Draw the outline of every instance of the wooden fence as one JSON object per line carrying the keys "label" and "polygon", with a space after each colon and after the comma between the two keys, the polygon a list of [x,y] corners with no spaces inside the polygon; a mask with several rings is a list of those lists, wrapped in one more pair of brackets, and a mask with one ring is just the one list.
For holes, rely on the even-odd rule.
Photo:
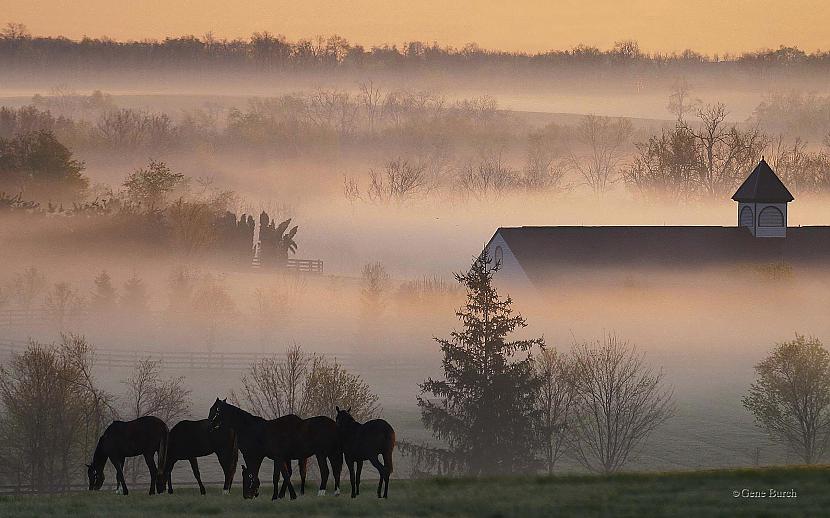
{"label": "wooden fence", "polygon": [[[141,349],[129,350],[98,349],[94,350],[96,367],[115,368],[133,368],[138,361],[147,358],[160,362],[163,368],[186,370],[198,370],[243,371],[248,369],[252,363],[264,358],[272,358],[279,363],[283,362],[285,357],[284,351],[269,353],[243,352],[209,352]],[[29,343],[24,340],[0,339],[0,361],[6,360],[14,354],[23,352]],[[335,359],[345,367],[348,368],[359,362],[355,362],[353,356],[348,354],[338,354]],[[336,357],[331,355],[332,360]]]}
{"label": "wooden fence", "polygon": [[292,259],[288,259],[286,263],[286,269],[296,271],[302,273],[323,274],[323,260]]}

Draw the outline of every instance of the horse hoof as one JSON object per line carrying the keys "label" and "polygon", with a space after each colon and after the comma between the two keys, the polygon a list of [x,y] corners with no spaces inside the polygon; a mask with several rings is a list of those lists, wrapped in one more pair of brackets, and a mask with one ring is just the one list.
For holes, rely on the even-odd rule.
{"label": "horse hoof", "polygon": [[326,490],[322,489],[318,490],[318,496],[326,496]]}
{"label": "horse hoof", "polygon": [[340,489],[338,487],[336,490],[335,488],[334,496],[339,496],[341,493]]}
{"label": "horse hoof", "polygon": [[222,492],[223,495],[229,495],[230,493],[230,491],[225,489],[223,489]]}

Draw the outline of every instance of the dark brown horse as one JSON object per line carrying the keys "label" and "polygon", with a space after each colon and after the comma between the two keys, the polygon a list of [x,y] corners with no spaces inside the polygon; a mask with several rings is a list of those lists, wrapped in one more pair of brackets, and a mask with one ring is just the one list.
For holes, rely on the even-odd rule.
{"label": "dark brown horse", "polygon": [[[99,439],[91,463],[87,465],[89,484],[89,490],[99,490],[104,483],[104,468],[108,458],[116,469],[116,480],[125,496],[129,493],[123,474],[124,458],[143,455],[150,473],[150,494],[163,492],[165,484],[163,468],[166,462],[166,453],[168,441],[168,428],[162,420],[153,416],[146,416],[128,422],[114,421],[107,428]],[[158,468],[154,460],[154,455],[158,451]]]}
{"label": "dark brown horse", "polygon": [[[340,494],[340,479],[342,468],[342,452],[340,447],[336,422],[327,416],[319,416],[306,419],[301,419],[292,414],[280,418],[274,421],[281,421],[285,430],[285,450],[289,456],[287,469],[290,478],[291,473],[290,460],[297,460],[301,481],[300,494],[304,494],[307,464],[307,460],[312,456],[316,457],[321,477],[318,492],[318,497],[326,494],[328,479],[330,473],[327,461],[330,465],[334,476],[335,490],[335,496]],[[252,481],[250,487],[258,486],[258,477],[256,472],[252,470],[248,478],[243,476],[243,495],[247,492],[250,498],[254,493],[246,489],[249,480]],[[274,479],[275,487],[279,482],[279,471],[275,465]],[[283,497],[286,489],[285,480],[278,496]]]}
{"label": "dark brown horse", "polygon": [[[211,430],[231,429],[236,433],[238,446],[247,465],[246,473],[250,468],[258,481],[258,473],[262,462],[265,457],[271,458],[275,464],[275,477],[281,474],[287,482],[287,486],[291,499],[296,499],[296,493],[291,483],[287,465],[291,457],[285,445],[290,442],[290,432],[294,427],[289,424],[293,418],[299,420],[297,416],[284,416],[278,419],[269,421],[249,413],[235,406],[217,398],[210,410],[209,419]],[[276,479],[272,499],[276,499],[278,495]]]}
{"label": "dark brown horse", "polygon": [[201,480],[197,458],[215,453],[223,470],[224,478],[223,493],[229,493],[236,470],[238,457],[238,450],[235,433],[231,429],[211,430],[208,419],[204,419],[199,421],[183,420],[178,423],[170,430],[166,464],[164,470],[167,481],[168,493],[173,493],[171,478],[171,474],[173,467],[178,460],[188,460],[202,495],[207,493]]}
{"label": "dark brown horse", "polygon": [[[368,460],[378,470],[380,477],[377,492],[378,497],[388,498],[389,477],[393,470],[392,455],[395,444],[395,431],[384,419],[374,419],[362,424],[355,421],[349,412],[352,409],[342,410],[337,407],[336,421],[342,449],[349,472],[351,484],[351,495],[353,499],[358,495],[363,461]],[[383,464],[377,459],[380,454],[383,458]]]}

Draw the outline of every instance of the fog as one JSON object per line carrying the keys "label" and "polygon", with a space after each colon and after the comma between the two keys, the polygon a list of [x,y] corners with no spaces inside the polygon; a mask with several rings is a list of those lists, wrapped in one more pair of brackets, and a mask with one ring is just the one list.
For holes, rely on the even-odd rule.
{"label": "fog", "polygon": [[[51,212],[35,218],[21,213],[0,215],[0,285],[9,286],[28,269],[35,267],[45,280],[30,305],[39,310],[56,283],[68,283],[85,309],[57,321],[46,311],[31,319],[3,322],[4,310],[20,309],[12,299],[0,311],[0,338],[17,342],[32,339],[51,342],[62,332],[82,333],[101,351],[134,350],[150,355],[173,351],[279,353],[295,342],[310,352],[338,356],[379,394],[384,417],[396,423],[399,438],[431,440],[419,421],[415,397],[424,378],[440,375],[440,352],[432,337],[444,337],[459,324],[454,314],[465,294],[454,286],[453,273],[465,270],[499,227],[541,225],[699,225],[736,226],[736,206],[728,197],[668,201],[638,197],[620,177],[602,194],[591,193],[571,163],[586,147],[574,136],[585,114],[629,118],[632,130],[614,166],[621,171],[633,161],[640,143],[675,123],[666,106],[677,75],[609,72],[587,85],[578,77],[557,78],[530,72],[528,80],[514,82],[502,71],[475,70],[444,75],[430,71],[400,73],[358,71],[255,75],[213,81],[189,71],[173,81],[168,70],[156,77],[34,72],[6,79],[0,87],[0,105],[17,109],[31,104],[78,122],[70,129],[61,129],[89,181],[86,202],[120,190],[128,175],[155,159],[191,180],[170,198],[202,199],[225,189],[235,193],[225,208],[236,214],[267,212],[277,222],[290,218],[298,226],[296,258],[323,260],[323,274],[301,274],[223,265],[208,254],[192,254],[172,244],[151,247],[110,220]],[[827,320],[829,271],[797,269],[784,279],[771,279],[749,266],[728,264],[715,267],[557,272],[560,283],[542,292],[505,289],[529,323],[521,336],[544,336],[547,346],[567,351],[573,344],[613,333],[637,345],[650,364],[663,369],[678,406],[677,415],[651,437],[631,469],[669,469],[775,463],[789,459],[783,448],[770,444],[740,404],[757,363],[774,344],[802,333],[830,340],[830,324]],[[383,96],[397,90],[428,92],[431,100],[463,113],[463,103],[483,99],[493,102],[487,115],[479,103],[430,134],[437,118],[362,134],[364,121],[341,133],[339,123],[290,146],[269,133],[245,140],[230,132],[233,108],[246,113],[254,103],[289,95],[309,99],[322,90],[360,96],[360,84],[370,79]],[[72,107],[71,101],[91,96],[96,89],[106,94],[110,107],[167,115],[180,129],[198,113],[216,116],[202,135],[159,144],[106,145],[93,131],[102,112]],[[808,72],[771,75],[768,81],[747,84],[746,75],[722,78],[710,71],[688,78],[692,97],[706,103],[724,102],[730,111],[727,120],[743,128],[760,125],[757,108],[771,93],[784,91],[829,93]],[[532,134],[546,134],[550,171],[562,172],[557,184],[541,189],[522,188],[463,193],[453,181],[466,166],[495,158],[520,173],[527,169]],[[417,193],[391,200],[370,195],[372,172],[399,158],[420,164],[431,175]],[[238,388],[242,370],[212,371],[183,368],[175,371],[193,391],[193,415],[204,417],[213,398]],[[87,308],[97,275],[106,270],[119,294],[131,278],[140,279],[146,290],[146,307],[138,313],[115,308],[103,313]],[[825,193],[797,193],[789,209],[789,226],[828,224],[830,215]],[[362,267],[380,262],[391,277],[369,319],[364,312]],[[210,284],[224,294],[217,306],[177,303],[173,279],[184,271],[195,291]],[[812,150],[822,149],[821,134],[769,132],[789,142],[803,136]],[[101,369],[102,382],[116,394],[127,370]],[[445,288],[417,293],[411,281],[441,279]],[[580,469],[566,460],[562,470]]]}

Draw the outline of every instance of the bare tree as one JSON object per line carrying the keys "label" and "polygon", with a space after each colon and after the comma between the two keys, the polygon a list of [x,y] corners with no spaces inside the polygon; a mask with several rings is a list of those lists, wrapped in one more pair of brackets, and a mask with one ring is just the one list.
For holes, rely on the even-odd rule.
{"label": "bare tree", "polygon": [[604,116],[586,115],[575,131],[575,140],[584,149],[580,155],[573,151],[570,158],[571,165],[579,174],[587,186],[597,195],[602,195],[608,192],[618,179],[620,166],[632,132],[631,122],[627,119],[614,119]]}
{"label": "bare tree", "polygon": [[710,197],[719,199],[731,192],[758,160],[762,151],[768,145],[768,138],[761,133],[757,127],[744,131],[726,122],[728,111],[723,103],[703,107],[698,110],[699,123],[695,126],[686,123],[684,127],[697,142],[703,159],[696,173],[696,180],[702,193]]}
{"label": "bare tree", "polygon": [[54,323],[59,331],[63,332],[71,319],[77,319],[82,313],[84,306],[84,301],[72,287],[67,282],[60,282],[55,284],[51,290],[46,294],[44,302],[44,308],[49,317]]}
{"label": "bare tree", "polygon": [[692,113],[696,107],[700,104],[700,100],[691,98],[691,86],[684,76],[675,80],[672,85],[672,89],[670,94],[668,103],[666,107],[669,112],[673,114],[678,122],[684,122],[686,113]]}
{"label": "bare tree", "polygon": [[[191,410],[191,390],[184,387],[184,377],[173,377],[165,379],[161,377],[161,360],[152,360],[150,357],[139,360],[129,378],[121,382],[127,387],[123,400],[124,411],[122,415],[130,420],[145,416],[152,415],[161,419],[171,427],[180,419],[189,415]],[[125,471],[133,483],[143,478],[145,472],[141,467],[143,460],[136,457],[126,460]]]}
{"label": "bare tree", "polygon": [[604,473],[612,473],[624,466],[649,434],[673,415],[672,393],[663,389],[663,373],[652,369],[644,363],[644,355],[638,352],[635,346],[619,339],[613,334],[593,343],[585,342],[576,346],[574,352],[574,375],[576,390],[573,411],[573,434],[569,434],[570,454],[589,470]]}
{"label": "bare tree", "polygon": [[767,357],[755,366],[756,378],[747,394],[742,400],[744,407],[752,413],[757,423],[773,440],[786,446],[807,464],[812,464],[821,459],[830,440],[830,354],[818,338],[796,335],[795,339],[777,344]]}
{"label": "bare tree", "polygon": [[382,101],[383,97],[381,94],[380,89],[375,86],[373,81],[360,83],[360,101],[366,111],[368,130],[371,135],[374,135],[375,124],[377,119],[381,114],[383,106]]}
{"label": "bare tree", "polygon": [[195,288],[192,299],[192,309],[205,333],[205,343],[208,351],[213,351],[219,340],[219,333],[226,324],[232,319],[236,312],[234,303],[222,279],[209,274],[204,276]]}
{"label": "bare tree", "polygon": [[373,201],[381,203],[388,203],[392,202],[401,204],[416,196],[426,194],[429,188],[424,164],[410,164],[407,160],[398,159],[387,162],[382,171],[369,170],[369,186],[367,192],[368,198]]}
{"label": "bare tree", "polygon": [[368,320],[375,320],[379,318],[385,310],[391,284],[391,277],[382,263],[377,262],[365,264],[362,269],[360,294],[361,298],[363,317]]}
{"label": "bare tree", "polygon": [[139,360],[129,378],[122,382],[126,388],[126,393],[124,397],[124,416],[133,419],[149,415],[153,415],[172,425],[178,420],[189,415],[191,407],[191,390],[186,388],[184,384],[184,377],[161,378],[161,360],[154,360],[148,357]]}
{"label": "bare tree", "polygon": [[286,350],[284,359],[265,358],[253,363],[243,379],[240,393],[231,393],[233,401],[250,409],[256,414],[272,418],[292,413],[304,418],[319,415],[334,416],[335,406],[351,407],[353,416],[359,420],[374,417],[378,410],[378,397],[360,377],[347,371],[337,360],[329,360],[323,357],[306,353],[296,344]]}
{"label": "bare tree", "polygon": [[15,275],[10,285],[10,289],[11,297],[16,303],[20,307],[27,310],[31,308],[35,301],[46,287],[46,276],[35,267],[29,267],[21,273]]}
{"label": "bare tree", "polygon": [[569,357],[551,348],[541,350],[538,356],[534,357],[533,363],[535,372],[540,381],[536,405],[540,413],[541,423],[540,433],[547,471],[552,475],[555,464],[561,456],[569,428],[576,391],[576,385],[574,377],[574,363]]}
{"label": "bare tree", "polygon": [[480,200],[485,200],[501,196],[505,192],[516,187],[521,183],[517,173],[503,162],[500,156],[493,158],[484,159],[476,165],[469,163],[462,168],[457,179],[457,187],[463,196],[471,196]]}

